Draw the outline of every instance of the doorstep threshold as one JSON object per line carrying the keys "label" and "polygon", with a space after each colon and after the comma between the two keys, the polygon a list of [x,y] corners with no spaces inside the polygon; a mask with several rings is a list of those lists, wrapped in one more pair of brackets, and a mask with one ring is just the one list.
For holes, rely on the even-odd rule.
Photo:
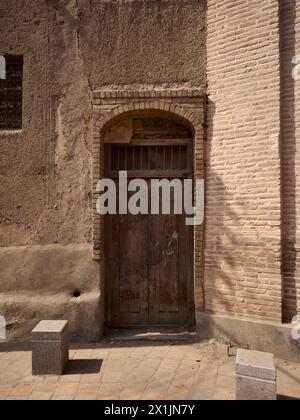
{"label": "doorstep threshold", "polygon": [[196,333],[195,329],[188,329],[169,327],[140,327],[136,328],[106,329],[105,338],[114,341],[180,341],[188,341],[196,339]]}

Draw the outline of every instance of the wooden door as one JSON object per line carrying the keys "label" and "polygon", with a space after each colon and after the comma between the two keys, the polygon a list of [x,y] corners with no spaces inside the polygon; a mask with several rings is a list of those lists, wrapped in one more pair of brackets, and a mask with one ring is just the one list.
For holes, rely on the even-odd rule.
{"label": "wooden door", "polygon": [[[106,322],[108,327],[148,326],[190,326],[194,324],[193,254],[193,228],[185,224],[186,215],[109,215],[105,217],[106,291]],[[149,187],[152,178],[184,178],[192,176],[191,138],[166,140],[160,138],[153,141],[139,139],[127,145],[106,145],[106,176],[117,179],[120,170],[128,170],[128,178],[142,178],[147,180]]]}

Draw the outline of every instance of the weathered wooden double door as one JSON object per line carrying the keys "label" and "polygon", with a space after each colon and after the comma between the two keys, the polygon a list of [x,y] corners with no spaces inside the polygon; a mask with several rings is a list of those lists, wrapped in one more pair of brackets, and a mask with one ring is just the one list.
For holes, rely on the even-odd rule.
{"label": "weathered wooden double door", "polygon": [[[171,193],[171,214],[148,215],[105,215],[106,293],[106,322],[108,327],[160,326],[183,326],[188,327],[194,324],[193,254],[193,228],[185,224],[186,214],[175,215],[172,206],[175,196]],[[106,176],[117,180],[120,171],[126,170],[129,178],[143,178],[149,185],[149,213],[150,213],[151,179],[180,179],[192,177],[192,138],[186,138],[148,138],[145,134],[139,138],[135,138],[127,145],[106,145]]]}

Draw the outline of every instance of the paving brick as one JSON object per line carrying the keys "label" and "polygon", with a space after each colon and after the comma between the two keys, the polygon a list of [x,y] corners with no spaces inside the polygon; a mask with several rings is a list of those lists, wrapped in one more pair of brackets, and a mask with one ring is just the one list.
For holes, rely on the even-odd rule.
{"label": "paving brick", "polygon": [[29,397],[29,396],[33,391],[35,387],[35,384],[20,384],[13,388],[9,396],[11,397],[16,396],[20,396]]}
{"label": "paving brick", "polygon": [[53,384],[40,384],[36,386],[34,390],[31,394],[29,398],[29,400],[51,400],[51,399],[55,392],[57,388],[57,385]]}
{"label": "paving brick", "polygon": [[99,392],[100,385],[97,386],[96,384],[90,385],[92,384],[80,384],[77,391],[75,398],[77,400],[96,400],[98,395],[98,390]]}
{"label": "paving brick", "polygon": [[52,399],[57,400],[63,400],[68,399],[66,400],[74,399],[76,394],[79,387],[79,384],[70,384],[66,383],[64,384],[58,384],[58,385],[54,394],[53,395]]}
{"label": "paving brick", "polygon": [[[12,384],[5,382],[0,378],[0,400],[8,399],[15,400],[23,399],[40,400],[78,400],[116,400],[123,399],[127,400],[146,399],[162,399],[181,400],[232,399],[235,394],[234,358],[228,358],[225,345],[221,344],[214,346],[209,341],[206,345],[185,345],[185,352],[191,354],[197,350],[201,363],[191,360],[183,360],[169,359],[169,346],[160,347],[161,358],[153,358],[153,349],[143,358],[137,361],[133,359],[130,354],[123,361],[127,367],[132,369],[129,374],[121,375],[121,380],[117,381],[118,372],[111,370],[110,360],[118,360],[113,357],[120,354],[118,345],[111,345],[103,364],[103,370],[98,374],[91,374],[89,369],[82,371],[81,375],[73,375],[73,383],[62,379],[70,377],[66,374],[61,378],[54,376],[48,376],[39,378],[22,375],[22,373],[16,374],[16,382]],[[300,372],[299,365],[279,361],[278,394],[300,398],[299,378]],[[28,355],[21,351],[18,357],[19,363],[23,360],[30,364]],[[83,378],[95,375],[96,381],[85,383]],[[171,349],[181,352],[182,346],[175,343]],[[16,354],[11,353],[11,360],[15,360]],[[107,379],[108,383],[103,381],[103,373]],[[89,359],[94,367],[94,359]],[[12,370],[13,363],[8,364]],[[84,363],[81,367],[91,365]],[[143,344],[147,348],[147,341]],[[6,358],[10,359],[9,352]],[[9,367],[7,373],[10,377]],[[220,354],[216,359],[215,354]],[[112,354],[112,358],[107,356]]]}

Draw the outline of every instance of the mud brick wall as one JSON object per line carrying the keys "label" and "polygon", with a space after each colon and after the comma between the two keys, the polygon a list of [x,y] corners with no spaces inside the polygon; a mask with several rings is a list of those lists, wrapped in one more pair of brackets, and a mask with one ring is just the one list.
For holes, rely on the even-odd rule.
{"label": "mud brick wall", "polygon": [[[69,318],[73,338],[84,340],[99,339],[104,324],[103,309],[104,304],[103,283],[100,264],[92,259],[93,243],[92,163],[93,159],[93,91],[109,90],[200,89],[204,92],[206,84],[205,27],[205,2],[201,0],[160,0],[156,1],[130,0],[9,0],[0,0],[0,54],[23,55],[23,130],[0,131],[0,314],[7,318],[9,338],[29,338],[30,329],[43,318]],[[76,298],[78,290],[81,297]]]}

